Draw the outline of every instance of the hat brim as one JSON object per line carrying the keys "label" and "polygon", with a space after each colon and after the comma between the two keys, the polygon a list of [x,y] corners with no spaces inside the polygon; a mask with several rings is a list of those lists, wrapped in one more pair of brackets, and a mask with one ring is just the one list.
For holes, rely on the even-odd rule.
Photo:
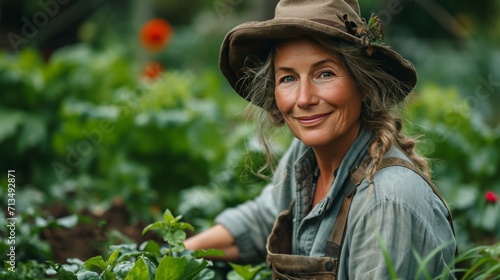
{"label": "hat brim", "polygon": [[[335,27],[323,23],[305,19],[297,18],[279,18],[266,21],[244,23],[234,28],[225,36],[220,50],[219,65],[221,71],[235,91],[247,100],[249,99],[244,92],[245,84],[242,80],[243,74],[242,69],[244,68],[247,57],[251,55],[255,55],[261,59],[265,59],[275,41],[291,38],[303,35],[308,35],[314,37],[333,38],[337,38],[352,44],[357,44],[364,46],[363,40],[348,33],[342,30],[342,26]],[[387,46],[374,43],[370,45],[371,50],[371,54],[370,58],[381,61],[380,64],[386,72],[398,79],[408,90],[405,96],[401,96],[401,101],[412,90],[416,83],[417,79],[416,71],[412,63],[405,59],[398,53]]]}

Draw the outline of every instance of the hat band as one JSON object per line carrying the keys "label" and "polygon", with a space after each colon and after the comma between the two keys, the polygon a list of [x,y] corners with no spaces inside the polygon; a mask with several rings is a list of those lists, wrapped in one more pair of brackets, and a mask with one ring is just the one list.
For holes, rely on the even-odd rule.
{"label": "hat band", "polygon": [[344,24],[341,24],[337,22],[325,19],[308,19],[310,20],[314,22],[315,22],[332,27],[339,29],[344,32],[347,32],[347,29]]}

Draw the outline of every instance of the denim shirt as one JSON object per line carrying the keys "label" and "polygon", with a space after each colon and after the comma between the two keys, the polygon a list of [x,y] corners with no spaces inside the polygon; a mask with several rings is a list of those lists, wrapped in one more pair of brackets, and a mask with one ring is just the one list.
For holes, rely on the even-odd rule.
{"label": "denim shirt", "polygon": [[[385,246],[398,276],[403,279],[413,279],[419,270],[419,263],[415,255],[423,259],[433,254],[426,267],[428,274],[436,276],[453,266],[456,243],[452,229],[447,220],[448,213],[446,208],[424,179],[411,170],[403,167],[393,166],[376,172],[371,185],[364,179],[359,186],[350,208],[345,238],[341,253],[338,279],[389,279],[390,275],[380,246]],[[312,149],[296,139],[280,161],[272,181],[255,199],[233,208],[225,210],[216,218],[216,222],[224,226],[235,238],[240,254],[241,261],[247,263],[259,263],[265,261],[265,245],[277,215],[282,211],[288,208],[292,200],[296,200],[293,209],[293,232],[292,253],[298,255],[313,256],[317,257],[324,256],[326,242],[331,233],[344,195],[343,184],[352,169],[364,158],[372,138],[371,131],[362,130],[342,162],[326,197],[311,209],[314,193],[312,183],[316,162]],[[394,147],[386,154],[409,160],[401,151]],[[439,247],[437,252],[431,252]]]}

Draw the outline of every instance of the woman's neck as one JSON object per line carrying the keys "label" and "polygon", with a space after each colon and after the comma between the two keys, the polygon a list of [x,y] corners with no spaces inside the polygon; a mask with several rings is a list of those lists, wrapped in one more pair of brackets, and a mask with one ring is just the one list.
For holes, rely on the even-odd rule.
{"label": "woman's neck", "polygon": [[333,142],[329,143],[328,145],[322,146],[318,146],[312,147],[315,155],[319,170],[321,175],[325,175],[330,174],[333,176],[333,172],[339,167],[350,149],[356,140],[360,132],[361,128],[358,126],[352,130],[352,133],[349,133]]}
{"label": "woman's neck", "polygon": [[328,193],[328,191],[334,179],[335,170],[339,168],[347,153],[355,141],[360,131],[360,127],[352,133],[327,146],[317,147],[313,147],[319,170],[319,176],[316,183],[316,190],[315,190],[313,206],[323,199]]}

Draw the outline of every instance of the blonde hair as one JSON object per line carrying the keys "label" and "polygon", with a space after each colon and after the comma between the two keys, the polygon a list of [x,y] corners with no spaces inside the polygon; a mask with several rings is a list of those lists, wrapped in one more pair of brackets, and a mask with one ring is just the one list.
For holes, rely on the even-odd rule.
{"label": "blonde hair", "polygon": [[[368,57],[366,48],[346,43],[342,41],[323,38],[310,38],[330,52],[341,58],[346,68],[355,81],[360,91],[365,97],[360,118],[360,123],[363,128],[373,131],[375,135],[369,148],[369,156],[372,162],[367,171],[367,178],[370,182],[378,169],[384,157],[393,145],[399,147],[421,171],[430,176],[430,169],[426,159],[417,153],[415,149],[416,140],[402,132],[403,124],[402,119],[394,114],[393,110],[412,89],[404,84],[384,70],[383,62]],[[256,57],[248,57],[246,63],[245,74],[242,81],[245,85],[246,91],[242,93],[252,103],[264,109],[254,112],[255,106],[248,107],[258,119],[259,138],[266,151],[267,157],[267,163],[260,171],[272,165],[271,150],[265,132],[267,124],[274,126],[280,126],[284,124],[284,119],[277,107],[274,97],[274,67],[273,63],[276,50],[276,44],[270,51],[266,59],[262,60]]]}

